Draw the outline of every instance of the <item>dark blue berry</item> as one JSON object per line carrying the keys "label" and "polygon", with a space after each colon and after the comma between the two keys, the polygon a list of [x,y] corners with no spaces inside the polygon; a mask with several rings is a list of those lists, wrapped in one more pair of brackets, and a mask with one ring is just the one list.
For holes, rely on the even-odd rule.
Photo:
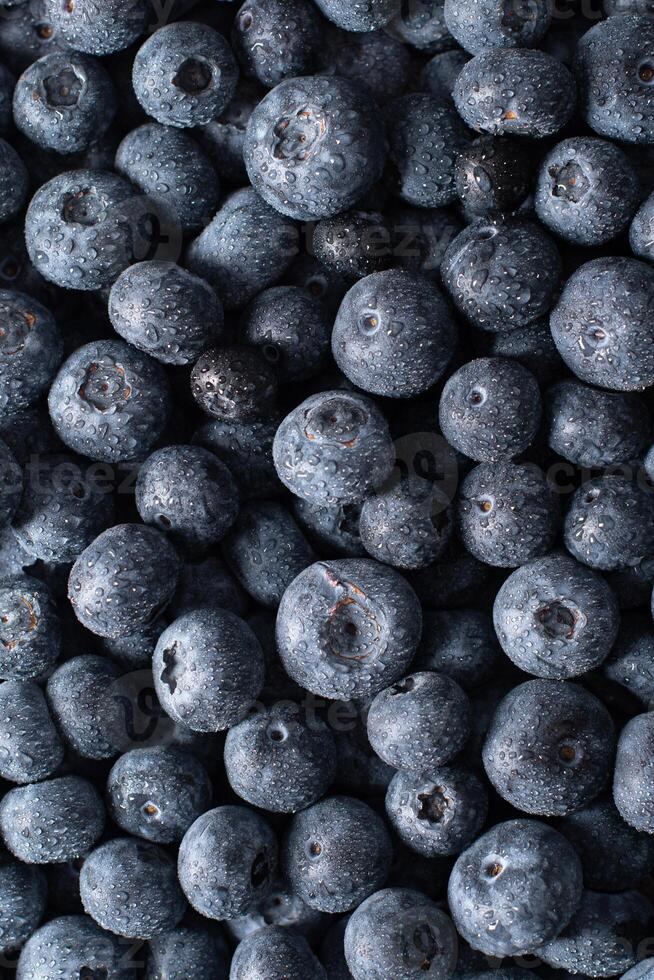
{"label": "dark blue berry", "polygon": [[277,864],[277,840],[271,828],[259,814],[243,806],[222,806],[202,814],[191,826],[179,846],[178,873],[180,884],[191,905],[206,918],[218,920],[231,919],[245,915],[270,891],[274,881]]}
{"label": "dark blue berry", "polygon": [[177,880],[174,861],[163,848],[131,837],[119,837],[101,845],[89,854],[84,863],[80,875],[80,893],[85,911],[103,928],[126,937],[148,939],[176,926],[186,910],[186,901]]}
{"label": "dark blue berry", "polygon": [[46,0],[44,12],[48,20],[58,31],[63,41],[73,49],[97,55],[104,55],[125,49],[135,42],[145,31],[150,11],[147,0],[103,0],[102,4],[95,3],[93,7],[75,0]]}
{"label": "dark blue berry", "polygon": [[117,110],[117,97],[111,78],[101,63],[89,56],[75,52],[53,52],[33,62],[20,77],[14,90],[13,105],[14,120],[18,128],[36,145],[63,154],[77,153],[86,150],[109,127]]}
{"label": "dark blue berry", "polygon": [[383,980],[389,976],[399,980],[418,980],[428,972],[436,980],[444,980],[452,974],[457,958],[456,933],[451,921],[435,902],[419,891],[402,888],[387,888],[373,894],[355,910],[346,927],[344,940],[346,960],[354,980]]}
{"label": "dark blue berry", "polygon": [[211,804],[212,794],[209,778],[203,764],[192,755],[173,746],[135,749],[122,754],[110,771],[107,782],[107,796],[109,812],[114,822],[126,832],[153,842],[165,844],[179,842],[189,827]]}
{"label": "dark blue berry", "polygon": [[181,21],[166,25],[151,35],[138,50],[133,64],[133,81],[134,91],[143,109],[159,123],[184,128],[208,123],[223,112],[234,94],[239,72],[233,53],[224,37],[207,25],[188,21]]}
{"label": "dark blue berry", "polygon": [[332,336],[332,350],[338,366],[356,386],[375,395],[399,398],[407,398],[419,395],[436,383],[443,373],[454,352],[457,329],[448,305],[441,291],[425,277],[410,271],[395,269],[375,273],[362,279],[348,291],[339,309]]}
{"label": "dark blue berry", "polygon": [[0,337],[0,409],[4,414],[20,411],[34,404],[51,384],[63,356],[63,344],[60,332],[52,314],[33,297],[11,289],[1,289],[0,294],[0,316],[4,329]]}
{"label": "dark blue berry", "polygon": [[295,494],[311,503],[325,506],[358,502],[383,483],[389,475],[395,462],[395,451],[386,420],[372,400],[357,393],[337,390],[313,395],[294,409],[280,424],[273,443],[273,456],[279,479]]}
{"label": "dark blue berry", "polygon": [[308,0],[247,0],[240,8],[233,22],[231,37],[233,49],[245,75],[256,80],[266,87],[271,88],[287,78],[311,73],[316,65],[321,47],[322,22],[315,9]]}
{"label": "dark blue berry", "polygon": [[643,390],[654,383],[654,335],[648,313],[654,294],[654,269],[646,263],[623,257],[597,258],[583,265],[569,278],[551,315],[550,323],[554,340],[562,358],[578,378],[591,384],[619,391]]}
{"label": "dark blue berry", "polygon": [[386,796],[386,812],[394,829],[404,843],[416,853],[429,857],[458,854],[475,840],[485,822],[488,808],[488,796],[483,783],[475,773],[459,765],[427,768],[421,773],[401,771],[396,773],[389,786]]}
{"label": "dark blue berry", "polygon": [[[460,233],[447,248],[441,267],[443,281],[457,309],[477,328],[493,332],[500,332],[526,326],[547,314],[557,296],[561,275],[561,260],[553,240],[538,224],[520,216],[507,218],[490,216],[486,219],[479,218]],[[516,270],[516,275],[506,275],[507,266]]]}
{"label": "dark blue berry", "polygon": [[607,656],[617,635],[619,624],[619,613],[616,599],[604,579],[568,556],[556,552],[524,565],[509,576],[496,595],[494,609],[494,623],[499,640],[508,657],[522,670],[537,676],[561,680],[580,675],[599,666]]}
{"label": "dark blue berry", "polygon": [[276,210],[298,220],[315,220],[336,214],[356,204],[382,175],[386,148],[382,125],[374,104],[365,90],[344,79],[320,75],[285,80],[264,97],[250,117],[245,139],[244,158],[249,178],[255,190]]}
{"label": "dark blue berry", "polygon": [[264,685],[264,658],[259,642],[250,627],[232,612],[221,609],[198,609],[175,620],[162,634],[157,643],[153,660],[153,670],[156,690],[164,710],[175,720],[198,732],[213,732],[223,730],[241,721]]}
{"label": "dark blue berry", "polygon": [[26,574],[0,579],[0,677],[5,680],[23,681],[41,677],[52,669],[61,652],[61,624],[56,602],[47,585]]}
{"label": "dark blue berry", "polygon": [[498,4],[491,0],[445,0],[444,7],[445,22],[453,37],[468,51],[474,54],[499,48],[512,48],[517,47],[536,48],[549,28],[552,11],[547,0],[536,0],[528,3],[512,2]]}
{"label": "dark blue berry", "polygon": [[100,928],[92,919],[84,915],[65,915],[53,919],[38,929],[26,944],[20,956],[16,977],[22,980],[56,980],[63,976],[85,978],[104,977],[108,980],[137,980],[137,968],[129,949],[131,945],[112,933]]}
{"label": "dark blue berry", "polygon": [[290,980],[326,980],[327,975],[304,937],[274,925],[270,925],[243,939],[237,948],[232,961],[230,980]]}
{"label": "dark blue berry", "polygon": [[486,463],[506,462],[525,452],[536,436],[541,421],[541,397],[536,378],[517,361],[497,357],[477,359],[466,364],[450,376],[445,385],[440,402],[439,414],[441,429],[448,442],[456,449],[472,459]]}
{"label": "dark blue berry", "polygon": [[375,561],[364,559],[344,559],[331,562],[318,562],[301,573],[286,590],[278,611],[276,630],[278,650],[285,669],[294,680],[313,693],[332,699],[366,698],[398,680],[405,673],[419,642],[422,624],[420,606],[413,590],[397,572]]}
{"label": "dark blue berry", "polygon": [[136,630],[149,624],[163,611],[175,592],[179,570],[179,561],[175,552],[163,534],[149,527],[133,524],[123,524],[106,530],[79,556],[70,573],[68,594],[76,615],[85,627],[98,635],[113,638],[129,635]]}
{"label": "dark blue berry", "polygon": [[97,842],[103,833],[105,824],[105,809],[99,793],[91,783],[77,775],[67,776],[13,789],[5,795],[0,805],[0,831],[6,846],[19,860],[29,864],[47,864],[60,863],[84,856]]}
{"label": "dark blue berry", "polygon": [[240,326],[240,337],[246,344],[259,348],[263,356],[275,370],[282,383],[303,380],[319,373],[326,365],[330,349],[331,323],[321,302],[297,286],[277,286],[262,291],[249,303],[242,316]]}
{"label": "dark blue berry", "polygon": [[539,821],[521,819],[499,823],[479,838],[458,858],[449,881],[448,894],[450,908],[458,932],[473,948],[489,956],[502,957],[533,951],[558,935],[567,925],[578,908],[582,894],[582,868],[579,858],[565,837]]}
{"label": "dark blue berry", "polygon": [[359,905],[361,901],[384,884],[390,870],[392,851],[391,840],[383,820],[368,805],[357,799],[344,796],[333,796],[315,804],[292,818],[284,843],[283,856],[284,871],[295,890],[310,907],[332,913],[349,911]]}
{"label": "dark blue berry", "polygon": [[[604,788],[609,778],[615,746],[614,726],[608,711],[597,698],[578,685],[553,680],[532,680],[516,686],[500,703],[495,712],[483,750],[483,760],[487,775],[497,792],[515,808],[531,814],[549,816],[563,816],[590,803]],[[533,723],[536,718],[541,719],[538,727]]]}
{"label": "dark blue berry", "polygon": [[44,697],[39,687],[33,682],[7,681],[0,685],[0,775],[3,779],[20,784],[36,783],[52,775],[64,759],[64,748],[55,728]]}
{"label": "dark blue berry", "polygon": [[451,761],[464,748],[470,733],[470,707],[467,696],[455,681],[448,677],[431,671],[426,671],[408,675],[377,694],[370,706],[367,722],[368,737],[375,752],[388,764],[395,768],[416,773],[430,773]]}

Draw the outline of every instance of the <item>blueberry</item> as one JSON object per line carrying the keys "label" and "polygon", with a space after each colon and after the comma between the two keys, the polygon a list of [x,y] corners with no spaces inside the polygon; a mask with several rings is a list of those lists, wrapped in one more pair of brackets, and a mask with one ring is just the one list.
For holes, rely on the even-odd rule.
{"label": "blueberry", "polygon": [[63,356],[63,345],[60,332],[51,313],[35,299],[21,292],[2,288],[0,292],[0,317],[4,326],[0,339],[0,409],[3,413],[20,411],[35,403],[51,384]]}
{"label": "blueberry", "polygon": [[137,224],[152,211],[153,207],[138,199],[132,186],[123,177],[99,170],[82,169],[62,173],[41,186],[32,199],[25,220],[25,236],[29,255],[37,270],[48,280],[63,288],[81,290],[94,290],[111,285],[121,272],[136,259],[137,239]]}
{"label": "blueberry", "polygon": [[25,487],[21,503],[14,518],[14,531],[22,547],[35,559],[58,563],[72,562],[113,520],[115,510],[111,483],[94,466],[68,455],[59,454],[38,459],[26,467]]}
{"label": "blueberry", "polygon": [[155,123],[148,123],[133,130],[124,138],[117,149],[115,163],[116,170],[160,206],[163,212],[170,216],[171,227],[179,226],[184,234],[201,231],[217,211],[220,198],[219,178],[211,162],[198,144],[185,132]]}
{"label": "blueberry", "polygon": [[318,718],[310,718],[303,716],[300,706],[282,702],[279,706],[263,709],[229,730],[225,744],[225,768],[231,786],[240,797],[253,806],[273,812],[291,813],[303,809],[324,795],[336,776],[336,747],[330,729]]}
{"label": "blueberry", "polygon": [[316,0],[316,4],[327,18],[345,31],[356,32],[367,32],[387,26],[399,11],[400,0]]}
{"label": "blueberry", "polygon": [[67,776],[13,789],[5,795],[0,805],[0,830],[6,846],[18,859],[28,864],[45,864],[60,863],[81,857],[95,845],[103,833],[105,822],[105,809],[99,794],[93,785],[86,780],[74,775]]}
{"label": "blueberry", "polygon": [[625,153],[613,144],[595,138],[575,137],[558,144],[543,160],[540,167],[535,194],[535,208],[540,219],[549,229],[568,241],[581,246],[600,245],[616,237],[629,224],[639,201],[639,187],[638,176]]}
{"label": "blueberry", "polygon": [[41,677],[53,668],[61,652],[61,624],[56,602],[45,584],[30,576],[22,575],[0,579],[0,677],[5,680],[23,681]]}
{"label": "blueberry", "polygon": [[412,569],[424,567],[435,561],[445,551],[453,530],[453,520],[447,496],[431,481],[414,476],[404,480],[391,481],[379,491],[366,499],[361,510],[359,529],[362,544],[372,557],[399,568]]}
{"label": "blueberry", "polygon": [[648,605],[654,583],[654,561],[645,560],[638,565],[606,573],[606,577],[621,609],[626,610],[632,610]]}
{"label": "blueberry", "polygon": [[[557,294],[561,277],[561,260],[553,240],[539,225],[520,216],[507,218],[478,219],[457,235],[446,250],[441,267],[443,281],[456,307],[477,328],[493,332],[500,332],[526,326],[547,314]],[[506,275],[507,266],[516,270],[516,275]]]}
{"label": "blueberry", "polygon": [[47,886],[45,877],[41,870],[13,860],[8,854],[2,853],[0,860],[0,925],[1,932],[0,950],[4,955],[20,948],[36,930],[46,910],[47,902]]}
{"label": "blueberry", "polygon": [[654,194],[650,194],[636,213],[629,228],[629,243],[633,252],[637,257],[652,261],[654,257]]}
{"label": "blueberry", "polygon": [[173,540],[190,551],[202,551],[221,540],[236,520],[239,508],[239,496],[237,487],[227,467],[210,452],[199,446],[167,446],[152,454],[140,468],[135,490],[135,503],[143,521],[169,534]]}
{"label": "blueberry", "polygon": [[525,564],[510,575],[497,593],[494,608],[494,623],[499,640],[508,657],[521,669],[537,676],[561,680],[580,675],[599,666],[609,653],[617,635],[619,624],[619,613],[616,599],[604,579],[568,556],[555,553]]}
{"label": "blueberry", "polygon": [[295,408],[282,422],[277,431],[273,445],[273,456],[279,479],[295,494],[308,502],[325,506],[358,502],[383,483],[392,470],[395,460],[395,451],[386,420],[372,400],[357,393],[342,390],[324,392],[310,397]]}
{"label": "blueberry", "polygon": [[613,789],[614,800],[622,818],[632,827],[639,831],[651,834],[654,830],[652,782],[651,771],[652,747],[654,743],[654,713],[639,714],[626,723],[619,737],[615,762]]}
{"label": "blueberry", "polygon": [[233,22],[231,38],[234,51],[245,75],[255,79],[267,88],[271,88],[290,77],[309,74],[316,65],[321,45],[322,22],[315,8],[306,0],[247,0],[240,8]]}
{"label": "blueberry", "polygon": [[615,393],[592,387],[573,379],[557,382],[548,391],[545,401],[548,443],[555,452],[581,467],[605,467],[633,461],[640,455],[648,440],[651,422],[647,406],[640,397],[632,393]]}
{"label": "blueberry", "polygon": [[59,32],[64,41],[74,49],[96,55],[105,55],[127,48],[137,40],[144,32],[148,21],[149,11],[147,0],[105,0],[100,7],[91,8],[86,4],[70,0],[46,0],[45,13],[49,21]]}
{"label": "blueberry", "polygon": [[103,928],[126,937],[148,939],[176,926],[186,910],[186,901],[177,881],[174,861],[163,848],[131,837],[118,837],[99,846],[87,856],[80,874],[80,892],[85,911]]}
{"label": "blueberry", "polygon": [[435,671],[450,678],[466,690],[485,684],[494,676],[500,652],[492,622],[488,614],[472,609],[439,611],[423,611],[423,635],[413,663],[414,670],[423,671]]}
{"label": "blueberry", "polygon": [[109,812],[115,823],[126,832],[153,842],[166,844],[180,841],[189,827],[211,804],[212,793],[209,778],[203,764],[191,754],[172,747],[152,747],[128,751],[119,758],[110,771],[107,782],[107,796]]}
{"label": "blueberry", "polygon": [[381,122],[374,104],[365,90],[344,79],[324,76],[311,76],[285,80],[268,93],[254,110],[249,121],[244,144],[244,159],[252,187],[276,210],[298,220],[315,220],[336,214],[356,204],[381,176],[385,158],[385,140]]}
{"label": "blueberry", "polygon": [[327,921],[326,914],[307,906],[283,879],[278,879],[268,893],[250,909],[246,915],[228,920],[224,923],[225,929],[234,941],[240,942],[253,934],[271,925],[288,930],[293,934],[299,933],[309,942],[313,942],[323,931]]}
{"label": "blueberry", "polygon": [[449,905],[458,932],[474,948],[489,956],[500,957],[530,952],[557,936],[568,924],[580,904],[582,893],[582,866],[574,849],[562,835],[539,821],[520,819],[497,824],[473,843],[456,861],[448,886]]}
{"label": "blueberry", "polygon": [[478,54],[464,66],[457,79],[454,90],[454,101],[464,121],[474,130],[495,135],[510,135],[540,138],[552,136],[566,125],[573,115],[576,99],[576,88],[574,78],[566,67],[545,52],[529,49],[496,48]]}
{"label": "blueberry", "polygon": [[548,942],[538,950],[539,957],[548,965],[567,972],[581,973],[594,977],[605,977],[621,975],[635,965],[641,949],[645,946],[654,913],[654,908],[646,897],[635,891],[628,891],[615,894],[603,894],[584,890],[580,907],[568,925],[558,937]]}
{"label": "blueberry", "polygon": [[386,811],[393,828],[406,845],[419,854],[429,857],[458,854],[476,839],[486,819],[488,807],[488,796],[483,782],[471,771],[457,764],[438,768],[427,767],[423,773],[401,771],[396,773],[391,782],[386,795]]}
{"label": "blueberry", "polygon": [[427,972],[437,980],[444,980],[452,974],[457,959],[457,946],[455,930],[449,917],[430,899],[419,891],[401,888],[389,888],[378,891],[363,902],[350,918],[345,931],[345,957],[354,980],[384,980],[389,977],[399,980],[418,980]]}
{"label": "blueberry", "polygon": [[277,375],[273,367],[259,350],[242,346],[233,346],[211,349],[202,354],[196,363],[191,374],[191,391],[200,408],[208,415],[228,421],[249,422],[268,416],[274,407],[277,395]]}
{"label": "blueberry", "polygon": [[541,398],[536,378],[516,361],[498,357],[474,359],[449,376],[442,393],[439,411],[441,429],[448,442],[458,451],[479,462],[492,463],[507,462],[525,451],[535,439],[541,420]]}
{"label": "blueberry", "polygon": [[445,24],[444,0],[417,0],[411,3],[402,5],[399,12],[387,27],[387,31],[400,40],[426,54],[437,54],[455,46],[455,41]]}
{"label": "blueberry", "polygon": [[245,343],[259,348],[263,356],[274,368],[282,383],[303,380],[320,373],[329,357],[331,325],[323,306],[319,301],[297,286],[277,286],[262,291],[248,305],[241,317],[240,336]]}
{"label": "blueberry", "polygon": [[314,256],[302,251],[292,263],[284,280],[289,284],[298,286],[320,301],[333,319],[344,296],[351,283],[351,278],[338,272],[332,267],[326,266]]}
{"label": "blueberry", "polygon": [[293,502],[293,511],[296,519],[309,538],[319,546],[321,553],[332,556],[353,558],[366,557],[367,553],[361,542],[359,531],[361,504],[336,504],[327,506],[311,503],[296,496]]}
{"label": "blueberry", "polygon": [[76,656],[58,667],[51,675],[47,684],[47,696],[50,709],[65,742],[81,757],[98,760],[112,757],[117,751],[114,738],[117,712],[122,714],[123,706],[118,703],[118,682],[121,676],[121,670],[116,663],[104,657],[93,655]]}
{"label": "blueberry", "polygon": [[475,55],[498,48],[535,48],[547,32],[552,15],[552,10],[547,0],[537,0],[528,3],[512,2],[499,4],[489,0],[445,0],[444,8],[445,22],[452,35],[466,50]]}
{"label": "blueberry", "polygon": [[654,677],[652,673],[652,659],[654,655],[654,628],[648,616],[644,616],[639,613],[631,613],[623,616],[618,636],[609,656],[603,663],[601,670],[602,676],[625,689],[635,698],[648,708],[654,703]]}
{"label": "blueberry", "polygon": [[46,407],[40,403],[35,405],[0,416],[0,435],[21,466],[29,465],[34,457],[47,456],[58,453],[62,447],[52,427]]}
{"label": "blueberry", "polygon": [[463,150],[458,156],[455,169],[456,192],[467,212],[474,215],[491,214],[495,211],[508,212],[516,210],[528,195],[531,183],[530,161],[528,153],[519,141],[504,138],[482,137]]}
{"label": "blueberry", "polygon": [[53,52],[33,62],[20,77],[14,90],[13,105],[14,120],[18,128],[36,145],[64,154],[82,152],[109,127],[117,110],[117,97],[111,78],[103,66],[92,57],[75,52]]}
{"label": "blueberry", "polygon": [[609,570],[635,566],[654,557],[654,501],[651,490],[620,476],[609,475],[590,480],[578,489],[572,498],[565,520],[564,533],[566,546],[575,558],[594,569]]}
{"label": "blueberry", "polygon": [[242,940],[234,954],[230,974],[230,980],[326,980],[327,975],[304,938],[280,927],[271,925]]}
{"label": "blueberry", "polygon": [[263,289],[277,281],[286,271],[297,254],[297,230],[293,223],[273,209],[250,188],[243,188],[228,197],[204,231],[190,244],[185,262],[191,271],[204,278],[216,289],[226,309],[231,310],[243,307]]}
{"label": "blueberry", "polygon": [[420,78],[421,88],[434,97],[448,104],[452,103],[454,90],[457,78],[464,66],[470,59],[466,52],[461,49],[458,48],[435,54],[423,68]]}
{"label": "blueberry", "polygon": [[317,259],[329,269],[345,276],[360,278],[385,269],[390,265],[392,246],[391,231],[383,215],[377,212],[369,212],[358,210],[351,210],[331,218],[324,219],[316,224],[312,238],[312,250]]}
{"label": "blueberry", "polygon": [[178,866],[179,881],[191,905],[206,918],[219,920],[232,919],[246,914],[271,890],[277,865],[277,841],[272,829],[258,813],[243,806],[222,806],[205,813],[196,820],[185,834],[179,849]]}
{"label": "blueberry", "polygon": [[466,695],[456,682],[447,676],[428,671],[410,674],[377,694],[369,709],[367,724],[368,737],[375,752],[388,764],[396,768],[415,773],[429,773],[449,762],[466,745],[470,732],[470,706]]}
{"label": "blueberry", "polygon": [[487,351],[489,356],[510,358],[516,360],[532,373],[543,388],[558,380],[565,371],[565,366],[558,352],[551,333],[548,318],[529,323],[525,326],[493,334],[487,338],[491,343]]}
{"label": "blueberry", "polygon": [[312,548],[286,508],[282,504],[272,501],[252,501],[244,506],[236,523],[224,542],[223,548],[226,559],[243,588],[260,604],[273,608],[278,606],[286,589],[297,576],[316,559]]}
{"label": "blueberry", "polygon": [[323,64],[321,73],[333,75],[348,79],[364,88],[381,106],[389,100],[398,97],[410,84],[412,61],[409,51],[405,45],[391,36],[388,29],[376,30],[360,33],[351,33],[334,28],[326,36],[326,45],[322,55]]}
{"label": "blueberry", "polygon": [[4,15],[0,21],[0,54],[10,69],[18,74],[26,69],[36,60],[54,51],[65,49],[67,45],[55,27],[46,16],[46,0],[29,0],[17,6],[12,6],[3,11]]}
{"label": "blueberry", "polygon": [[651,98],[651,89],[654,79],[654,24],[650,18],[633,14],[609,18],[593,27],[582,37],[577,46],[574,67],[579,91],[580,107],[586,122],[599,135],[627,143],[651,143],[654,139],[654,109]]}
{"label": "blueberry", "polygon": [[181,21],[164,26],[151,35],[139,49],[134,60],[133,73],[134,91],[143,109],[159,123],[184,128],[207,124],[223,112],[234,94],[238,77],[238,67],[231,49],[222,35],[205,24]]}
{"label": "blueberry", "polygon": [[310,907],[332,913],[350,911],[384,884],[390,870],[392,851],[391,839],[383,821],[368,805],[357,799],[344,796],[333,796],[315,804],[292,818],[283,846],[283,864],[285,873],[294,889]]}
{"label": "blueberry", "polygon": [[153,670],[156,690],[164,710],[175,720],[198,732],[220,731],[235,724],[243,718],[262,688],[264,679],[264,663],[262,650],[256,636],[246,623],[233,613],[222,609],[200,609],[188,613],[173,622],[162,634],[157,643],[153,660]]}
{"label": "blueberry", "polygon": [[92,919],[84,915],[66,915],[52,919],[36,931],[26,944],[21,954],[16,975],[17,980],[57,980],[65,976],[82,978],[105,977],[109,980],[135,980],[138,975],[136,965],[130,952],[130,946],[117,936],[100,928]]}
{"label": "blueberry", "polygon": [[274,437],[278,427],[278,419],[274,416],[260,420],[246,421],[219,419],[208,420],[194,433],[193,441],[209,450],[225,463],[234,477],[244,498],[264,498],[278,495],[281,488],[273,462],[272,449]]}
{"label": "blueberry", "polygon": [[650,874],[654,863],[654,841],[651,836],[636,831],[623,821],[612,801],[601,799],[580,810],[557,821],[557,829],[566,836],[574,847],[582,863],[585,883],[587,887],[597,891],[612,892],[624,891],[635,887]]}
{"label": "blueberry", "polygon": [[613,390],[630,391],[645,389],[654,383],[654,347],[648,312],[654,293],[654,269],[642,262],[622,257],[599,258],[583,265],[569,278],[551,315],[552,334],[560,355],[575,375],[583,381]]}
{"label": "blueberry", "polygon": [[331,562],[318,562],[301,573],[286,590],[278,611],[276,630],[278,650],[287,673],[307,690],[326,698],[366,698],[398,680],[405,673],[419,642],[422,624],[420,606],[413,590],[397,572],[372,560],[362,559],[344,559]]}
{"label": "blueberry", "polygon": [[133,346],[165,364],[185,365],[194,362],[206,348],[221,340],[223,335],[223,314],[222,305],[216,293],[205,281],[171,262],[153,260],[132,265],[120,275],[112,287],[109,299],[109,315],[116,332]]}
{"label": "blueberry", "polygon": [[11,522],[20,503],[23,491],[24,480],[23,471],[10,447],[0,438],[0,527],[4,527]]}
{"label": "blueberry", "polygon": [[459,494],[456,513],[458,529],[463,544],[473,555],[490,565],[502,567],[514,567],[525,563],[550,551],[557,537],[561,519],[559,501],[554,489],[540,468],[529,464],[499,463],[491,464],[485,463],[474,468],[464,479]]}
{"label": "blueberry", "polygon": [[224,937],[217,928],[213,928],[207,923],[189,919],[188,923],[184,921],[174,928],[151,939],[148,944],[149,952],[146,980],[156,980],[164,977],[168,980],[188,980],[189,977],[200,976],[207,980],[228,980],[230,954]]}
{"label": "blueberry", "polygon": [[54,725],[41,689],[33,682],[6,681],[0,685],[0,775],[3,779],[20,784],[35,783],[48,777],[60,766],[64,756],[64,749]]}
{"label": "blueberry", "polygon": [[128,635],[152,622],[165,608],[175,592],[179,570],[179,562],[176,554],[164,535],[152,528],[134,524],[122,524],[109,529],[97,537],[78,558],[71,570],[68,587],[68,594],[76,615],[82,624],[93,633],[112,638]]}
{"label": "blueberry", "polygon": [[387,108],[389,151],[393,181],[398,195],[407,203],[422,207],[439,207],[454,203],[457,198],[454,174],[457,157],[466,150],[470,139],[470,134],[453,107],[426,93],[411,93],[394,100]]}
{"label": "blueberry", "polygon": [[162,434],[171,411],[169,383],[163,370],[157,362],[120,340],[103,340],[81,346],[64,362],[50,389],[48,400],[51,419],[57,434],[70,449],[93,459],[108,462],[127,462],[147,454]]}
{"label": "blueberry", "polygon": [[438,381],[454,353],[457,329],[448,305],[441,291],[425,277],[411,271],[395,269],[375,273],[362,279],[348,291],[339,309],[332,336],[332,350],[338,366],[355,385],[372,394],[397,398],[408,398],[421,394]]}
{"label": "blueberry", "polygon": [[[534,815],[563,816],[590,803],[604,787],[610,775],[615,743],[614,727],[609,713],[599,700],[580,686],[566,682],[538,679],[519,684],[501,701],[495,712],[483,750],[483,761],[489,779],[499,794],[516,808]],[[540,719],[540,725],[534,726],[534,718]]]}

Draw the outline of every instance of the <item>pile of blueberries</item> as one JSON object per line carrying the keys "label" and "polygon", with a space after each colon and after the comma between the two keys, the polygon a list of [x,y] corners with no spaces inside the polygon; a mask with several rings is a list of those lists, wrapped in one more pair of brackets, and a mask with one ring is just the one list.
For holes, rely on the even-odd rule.
{"label": "pile of blueberries", "polygon": [[654,500],[654,1],[638,0],[0,0],[0,980],[566,980],[569,976],[654,980]]}

